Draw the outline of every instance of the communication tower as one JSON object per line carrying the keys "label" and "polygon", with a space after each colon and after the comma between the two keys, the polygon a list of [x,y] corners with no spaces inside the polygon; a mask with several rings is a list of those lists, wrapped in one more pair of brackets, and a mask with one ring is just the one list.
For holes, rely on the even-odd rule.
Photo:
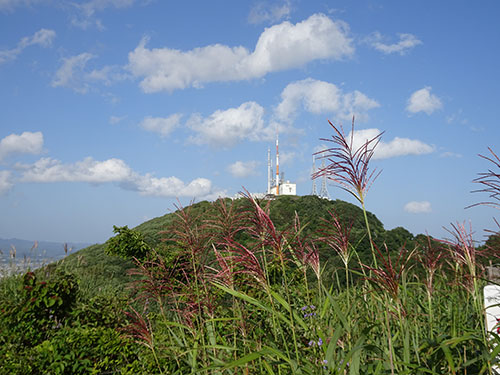
{"label": "communication tower", "polygon": [[[314,179],[312,179],[312,191],[311,195],[318,195],[316,185],[316,180]],[[314,154],[312,158],[313,162],[312,169],[312,174],[313,176],[316,172],[315,161],[316,158]]]}
{"label": "communication tower", "polygon": [[271,167],[271,161],[270,150],[268,147],[268,186],[267,193],[269,196],[288,195],[296,195],[296,184],[284,179],[284,175],[283,171],[280,179],[279,162],[279,147],[278,134],[276,134],[276,166],[275,177],[274,179],[271,177],[273,174]]}
{"label": "communication tower", "polygon": [[[327,187],[327,179],[326,174],[323,174],[322,179],[322,183],[320,192],[319,197],[322,198],[326,199],[330,199],[330,196]],[[325,162],[324,158],[322,159],[321,170],[324,170],[325,168]]]}

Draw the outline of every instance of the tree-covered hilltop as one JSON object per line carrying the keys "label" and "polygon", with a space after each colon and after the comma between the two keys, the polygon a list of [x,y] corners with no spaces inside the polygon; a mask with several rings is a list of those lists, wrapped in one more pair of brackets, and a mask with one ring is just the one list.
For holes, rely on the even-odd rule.
{"label": "tree-covered hilltop", "polygon": [[[342,200],[326,200],[313,195],[301,196],[287,196],[283,195],[271,200],[260,200],[261,207],[269,204],[270,216],[278,230],[288,230],[293,227],[296,214],[299,219],[304,233],[310,236],[315,236],[330,218],[330,213],[337,215],[342,223],[348,226],[352,225],[351,238],[353,243],[361,242],[358,246],[358,251],[363,252],[368,249],[369,245],[366,236],[366,229],[362,211],[358,206]],[[367,212],[368,217],[374,241],[381,244],[385,242],[391,245],[391,248],[397,250],[405,244],[411,245],[415,237],[408,231],[401,226],[387,231],[382,223],[373,213]],[[147,221],[133,228],[144,235],[145,241],[153,248],[163,245],[165,239],[169,237],[168,229],[175,220],[175,211]],[[211,203],[204,201],[189,206],[190,213],[201,220],[213,217],[216,209]],[[248,203],[244,197],[233,201],[236,209],[244,209]]]}
{"label": "tree-covered hilltop", "polygon": [[[315,238],[320,237],[329,224],[332,212],[338,217],[342,225],[353,228],[350,231],[350,242],[355,248],[362,260],[369,261],[370,253],[370,247],[362,212],[358,206],[341,200],[327,200],[311,195],[306,196],[280,196],[272,200],[260,200],[259,204],[264,207],[269,204],[270,216],[279,231],[292,231],[297,216],[302,227],[301,233],[308,237]],[[70,269],[80,277],[84,286],[88,286],[90,292],[100,289],[118,288],[131,280],[126,271],[133,267],[132,258],[126,259],[110,255],[105,251],[113,237],[104,244],[96,244],[69,255],[60,263],[62,267]],[[147,221],[132,229],[143,236],[144,240],[151,248],[168,252],[168,248],[173,246],[166,239],[171,238],[178,210]],[[367,214],[374,242],[381,247],[385,244],[396,254],[403,245],[410,250],[414,245],[415,237],[406,229],[399,227],[389,230],[385,229],[382,222],[373,214],[369,212]],[[196,218],[199,225],[215,216],[217,209],[213,203],[206,201],[202,201],[186,207],[192,216]],[[320,251],[321,260],[326,266],[327,272],[331,273],[335,268],[340,266],[340,262],[334,250],[321,246]],[[244,198],[233,200],[235,210],[245,210],[248,205],[248,199]],[[245,234],[241,233],[240,238],[245,244]],[[226,202],[232,201],[226,197]]]}

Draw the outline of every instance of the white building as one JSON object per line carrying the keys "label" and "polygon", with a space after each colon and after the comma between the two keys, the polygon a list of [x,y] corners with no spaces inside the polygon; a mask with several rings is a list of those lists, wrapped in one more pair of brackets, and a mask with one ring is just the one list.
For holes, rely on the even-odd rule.
{"label": "white building", "polygon": [[296,195],[296,184],[291,182],[287,180],[286,182],[280,184],[279,187],[279,195]]}
{"label": "white building", "polygon": [[272,177],[274,174],[272,170],[271,160],[270,149],[268,149],[268,172],[267,191],[267,195],[273,196],[282,195],[297,195],[296,190],[296,184],[292,183],[288,180],[284,180],[282,175],[280,179],[279,168],[279,152],[278,139],[276,139],[276,169],[275,178]]}

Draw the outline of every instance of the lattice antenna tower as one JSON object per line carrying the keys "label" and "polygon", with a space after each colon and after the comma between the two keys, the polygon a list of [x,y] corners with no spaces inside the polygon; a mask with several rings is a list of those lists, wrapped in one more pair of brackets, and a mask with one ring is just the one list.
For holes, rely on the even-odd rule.
{"label": "lattice antenna tower", "polygon": [[[320,193],[319,195],[321,198],[330,199],[330,196],[327,187],[327,179],[326,174],[323,174],[322,179],[322,181]],[[322,160],[321,169],[324,170],[325,168],[325,162],[324,157]]]}
{"label": "lattice antenna tower", "polygon": [[[312,195],[318,195],[316,185],[316,181],[313,177],[312,182]],[[316,173],[315,160],[316,158],[313,154],[313,160],[312,158],[313,163],[312,168],[312,174],[314,175]]]}

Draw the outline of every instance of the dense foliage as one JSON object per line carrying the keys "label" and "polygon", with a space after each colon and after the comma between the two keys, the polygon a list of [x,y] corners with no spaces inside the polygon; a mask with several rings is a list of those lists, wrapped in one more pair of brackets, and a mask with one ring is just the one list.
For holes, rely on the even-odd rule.
{"label": "dense foliage", "polygon": [[0,295],[0,326],[2,334],[0,338],[0,374],[83,374],[113,372],[133,368],[137,357],[135,345],[124,338],[118,329],[124,325],[125,321],[122,311],[126,306],[126,300],[108,295],[98,295],[88,300],[81,298],[76,277],[51,266],[42,271],[26,273],[23,277],[19,276],[2,281]]}

